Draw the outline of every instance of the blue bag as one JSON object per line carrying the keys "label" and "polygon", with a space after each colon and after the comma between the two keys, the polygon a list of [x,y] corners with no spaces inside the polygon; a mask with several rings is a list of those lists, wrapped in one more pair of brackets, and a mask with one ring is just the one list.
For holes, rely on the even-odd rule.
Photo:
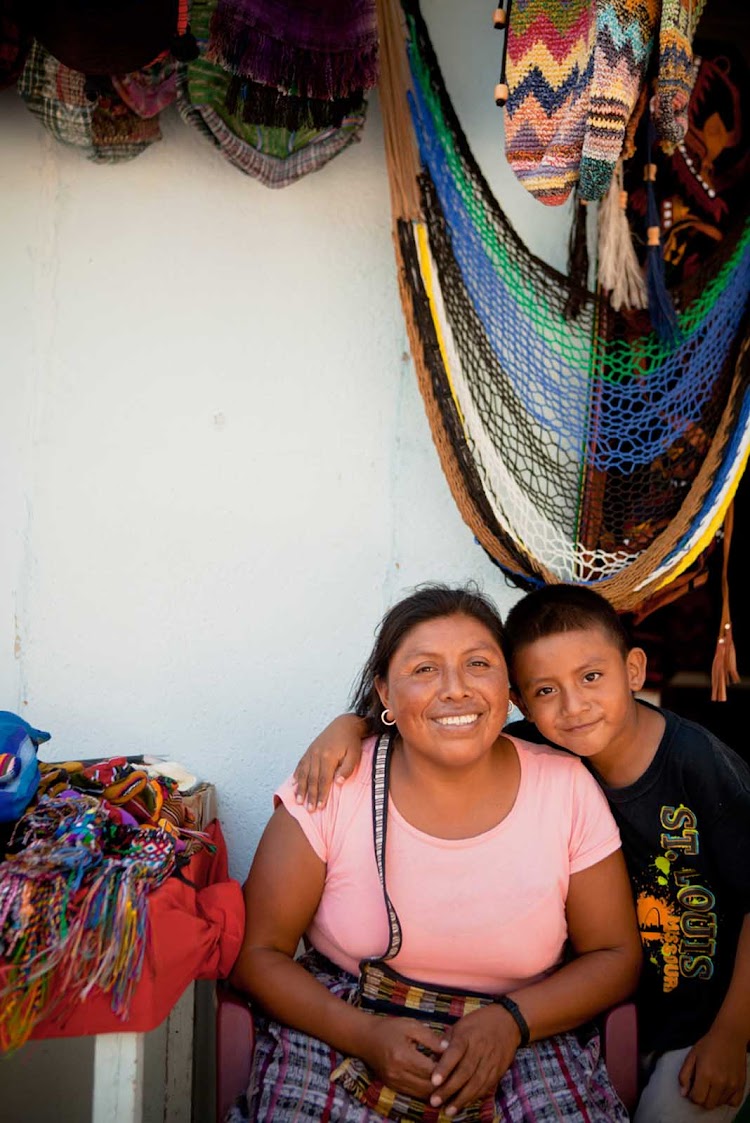
{"label": "blue bag", "polygon": [[17,715],[7,711],[0,711],[0,754],[9,754],[17,759],[19,767],[8,773],[13,777],[8,781],[0,784],[0,822],[14,821],[21,816],[36,793],[39,782],[39,770],[37,762],[37,746],[51,738],[49,733],[37,730]]}

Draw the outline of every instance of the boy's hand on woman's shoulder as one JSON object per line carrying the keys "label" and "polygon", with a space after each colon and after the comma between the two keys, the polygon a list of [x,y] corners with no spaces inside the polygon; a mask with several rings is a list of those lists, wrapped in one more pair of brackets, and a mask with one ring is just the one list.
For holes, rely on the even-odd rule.
{"label": "boy's hand on woman's shoulder", "polygon": [[737,1107],[742,1103],[747,1073],[747,1043],[738,1035],[715,1025],[692,1048],[680,1071],[679,1080],[682,1093],[697,1105],[709,1110],[727,1104]]}
{"label": "boy's hand on woman's shoulder", "polygon": [[297,803],[306,803],[309,810],[322,809],[326,805],[333,782],[342,783],[355,771],[362,754],[362,740],[367,734],[367,724],[353,714],[343,714],[336,717],[310,745],[296,767],[294,774]]}

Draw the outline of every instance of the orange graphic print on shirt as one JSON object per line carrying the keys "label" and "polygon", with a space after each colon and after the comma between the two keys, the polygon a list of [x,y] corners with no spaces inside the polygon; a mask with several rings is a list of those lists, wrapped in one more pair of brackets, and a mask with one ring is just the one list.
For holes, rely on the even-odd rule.
{"label": "orange graphic print on shirt", "polygon": [[684,805],[675,806],[663,805],[660,810],[660,852],[641,876],[641,884],[636,887],[636,904],[639,927],[646,957],[659,973],[664,993],[675,990],[682,978],[710,979],[713,975],[717,925],[714,893],[701,883],[702,877],[692,866],[690,859],[700,854],[700,844],[696,814]]}

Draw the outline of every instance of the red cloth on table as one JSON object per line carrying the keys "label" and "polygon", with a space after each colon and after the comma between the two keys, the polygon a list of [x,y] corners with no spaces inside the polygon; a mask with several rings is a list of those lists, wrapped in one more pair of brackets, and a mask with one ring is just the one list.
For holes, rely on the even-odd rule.
{"label": "red cloth on table", "polygon": [[33,1039],[91,1035],[109,1032],[146,1032],[162,1023],[191,981],[226,977],[230,971],[239,952],[244,930],[244,901],[240,883],[228,877],[227,849],[219,823],[214,819],[206,832],[217,847],[215,854],[200,850],[184,869],[184,875],[196,888],[172,876],[148,897],[149,933],[141,977],[134,994],[127,1020],[120,1019],[111,1009],[110,996],[97,989],[71,1011],[48,1018],[38,1024],[32,1035]]}

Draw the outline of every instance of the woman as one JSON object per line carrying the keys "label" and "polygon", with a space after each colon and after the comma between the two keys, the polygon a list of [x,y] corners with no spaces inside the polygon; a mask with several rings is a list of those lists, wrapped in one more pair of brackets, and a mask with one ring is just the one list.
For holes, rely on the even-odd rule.
{"label": "woman", "polygon": [[[598,787],[578,760],[500,734],[510,706],[501,622],[489,600],[471,590],[427,585],[398,604],[384,618],[357,690],[356,705],[378,733],[392,728],[385,879],[403,939],[389,965],[410,980],[499,997],[438,1032],[413,1017],[382,1017],[353,1005],[360,961],[395,950],[373,845],[372,767],[375,739],[365,746],[359,769],[346,785],[336,786],[326,807],[311,812],[297,803],[291,778],[276,794],[276,808],[261,841],[245,887],[247,914],[245,940],[231,980],[263,1006],[270,1020],[261,1022],[250,1092],[250,1117],[263,1123],[303,1120],[374,1123],[381,1117],[352,1096],[341,1081],[344,1057],[361,1058],[376,1081],[432,1107],[431,1118],[459,1118],[464,1108],[494,1096],[494,1114],[512,1121],[560,1119],[601,1123],[628,1119],[607,1079],[593,1031],[568,1032],[631,993],[637,978],[641,950],[617,830]],[[293,958],[303,935],[309,950],[300,962]]]}

